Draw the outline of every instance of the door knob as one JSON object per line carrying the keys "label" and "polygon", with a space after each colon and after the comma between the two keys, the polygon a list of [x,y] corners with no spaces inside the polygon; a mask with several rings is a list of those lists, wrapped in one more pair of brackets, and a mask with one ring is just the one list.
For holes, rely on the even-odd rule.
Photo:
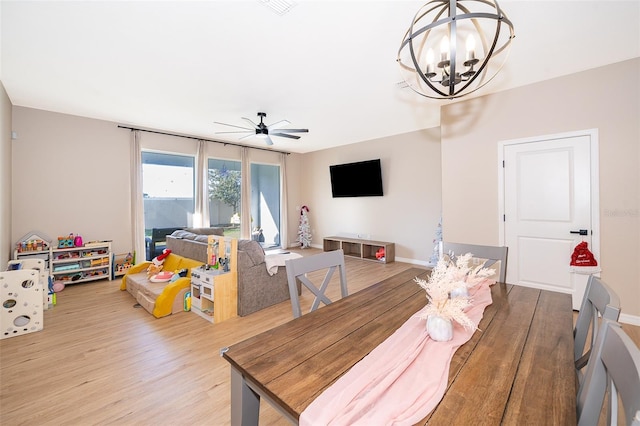
{"label": "door knob", "polygon": [[586,229],[581,229],[578,231],[570,231],[571,234],[588,235],[588,230]]}

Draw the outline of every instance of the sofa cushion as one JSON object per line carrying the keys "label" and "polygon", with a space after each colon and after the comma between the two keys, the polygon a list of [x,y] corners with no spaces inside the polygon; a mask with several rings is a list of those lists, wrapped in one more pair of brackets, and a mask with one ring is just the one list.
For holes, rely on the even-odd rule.
{"label": "sofa cushion", "polygon": [[192,240],[173,237],[175,236],[167,236],[167,248],[172,249],[172,254],[176,254],[186,258],[193,259],[202,263],[207,263],[207,243],[203,243]]}
{"label": "sofa cushion", "polygon": [[196,234],[203,235],[214,235],[223,236],[224,234],[224,229],[219,227],[209,227],[207,228],[185,228],[185,232],[186,231]]}
{"label": "sofa cushion", "polygon": [[187,269],[187,277],[191,277],[191,269],[200,266],[204,263],[197,260],[181,256],[177,256],[179,260],[177,267],[173,270],[164,268],[172,272],[178,271],[183,269]]}
{"label": "sofa cushion", "polygon": [[208,241],[209,235],[195,235],[197,236],[193,239],[196,241],[204,243],[208,243]]}
{"label": "sofa cushion", "polygon": [[173,254],[169,254],[165,259],[165,260],[163,264],[162,270],[173,272],[179,269],[180,269],[180,265],[183,258],[182,256],[177,255]]}
{"label": "sofa cushion", "polygon": [[187,239],[193,239],[195,238],[197,234],[184,230],[178,230],[174,232],[170,235],[176,238]]}
{"label": "sofa cushion", "polygon": [[151,300],[155,301],[158,296],[162,293],[168,282],[155,282],[147,281],[145,284],[140,286],[138,290],[138,294],[142,294]]}
{"label": "sofa cushion", "polygon": [[251,240],[240,240],[238,243],[238,250],[246,253],[254,266],[263,263],[265,255],[264,251],[262,247],[258,242]]}

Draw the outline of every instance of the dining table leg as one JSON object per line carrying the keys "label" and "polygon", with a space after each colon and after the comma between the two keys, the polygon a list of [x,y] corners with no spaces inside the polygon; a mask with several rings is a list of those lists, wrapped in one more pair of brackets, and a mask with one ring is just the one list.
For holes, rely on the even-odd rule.
{"label": "dining table leg", "polygon": [[250,388],[239,371],[232,367],[231,372],[231,426],[258,426],[260,403],[260,396]]}

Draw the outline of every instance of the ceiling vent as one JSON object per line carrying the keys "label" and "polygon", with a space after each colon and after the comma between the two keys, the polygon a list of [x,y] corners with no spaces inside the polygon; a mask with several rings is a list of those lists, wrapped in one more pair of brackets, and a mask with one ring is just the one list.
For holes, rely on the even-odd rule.
{"label": "ceiling vent", "polygon": [[281,16],[290,11],[295,5],[294,1],[284,0],[258,0],[262,3],[267,6],[276,13]]}

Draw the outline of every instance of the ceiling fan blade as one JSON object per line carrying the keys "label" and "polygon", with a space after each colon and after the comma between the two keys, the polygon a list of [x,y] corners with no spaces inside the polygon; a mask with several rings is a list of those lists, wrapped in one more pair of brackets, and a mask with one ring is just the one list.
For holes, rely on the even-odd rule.
{"label": "ceiling fan blade", "polygon": [[245,117],[241,117],[242,119],[247,121],[252,124],[255,129],[259,128],[259,125],[254,122],[250,119]]}
{"label": "ceiling fan blade", "polygon": [[227,126],[244,129],[248,131],[254,130],[252,129],[230,124],[218,122],[214,122],[214,124],[222,125]]}
{"label": "ceiling fan blade", "polygon": [[258,112],[258,116],[260,117],[260,124],[256,123],[252,120],[246,117],[241,117],[242,119],[251,124],[252,128],[245,127],[219,122],[213,122],[216,124],[242,129],[244,131],[233,131],[215,132],[218,134],[248,133],[245,135],[240,137],[239,140],[242,140],[250,138],[254,136],[259,137],[265,140],[266,145],[270,146],[275,144],[270,136],[282,137],[292,139],[300,139],[300,136],[289,134],[290,133],[306,133],[310,131],[307,129],[282,129],[281,126],[285,126],[290,124],[290,121],[285,119],[273,123],[267,126],[263,122],[263,118],[266,118],[266,113]]}
{"label": "ceiling fan blade", "polygon": [[307,133],[310,131],[307,129],[276,129],[277,131],[291,133]]}
{"label": "ceiling fan blade", "polygon": [[291,135],[284,133],[277,132],[273,132],[269,134],[273,136],[284,137],[294,139],[300,139],[300,136],[295,135]]}
{"label": "ceiling fan blade", "polygon": [[281,120],[272,124],[267,126],[268,129],[276,128],[282,126],[290,124],[290,122],[289,121],[285,119],[286,120]]}

